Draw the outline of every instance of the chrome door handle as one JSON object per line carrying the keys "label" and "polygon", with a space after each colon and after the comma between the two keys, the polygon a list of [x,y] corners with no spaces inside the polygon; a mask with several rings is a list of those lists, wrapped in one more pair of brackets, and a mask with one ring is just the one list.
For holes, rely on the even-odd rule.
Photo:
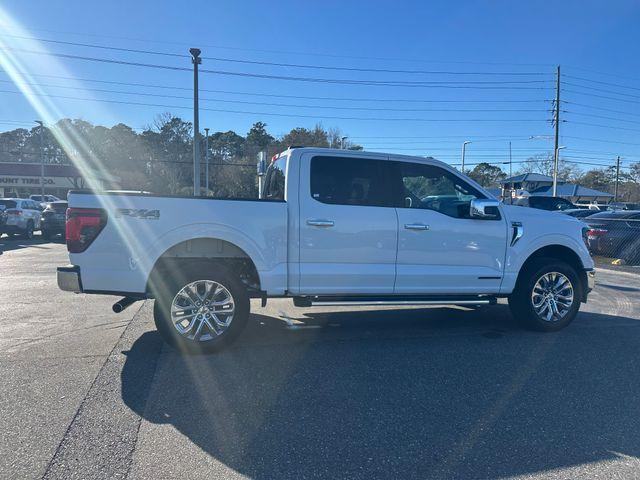
{"label": "chrome door handle", "polygon": [[326,227],[332,227],[334,226],[334,222],[329,220],[311,219],[306,221],[307,225],[311,226]]}
{"label": "chrome door handle", "polygon": [[405,223],[404,228],[410,230],[423,230],[421,231],[429,230],[429,226],[424,224],[418,223],[413,223],[411,224],[406,224]]}

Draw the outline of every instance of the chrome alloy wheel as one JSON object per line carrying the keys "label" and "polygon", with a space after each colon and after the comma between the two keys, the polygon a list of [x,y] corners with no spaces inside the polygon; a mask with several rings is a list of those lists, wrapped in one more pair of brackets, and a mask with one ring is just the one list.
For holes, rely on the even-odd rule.
{"label": "chrome alloy wheel", "polygon": [[531,301],[535,312],[540,319],[549,322],[554,322],[562,319],[570,310],[574,301],[574,290],[570,280],[564,274],[557,272],[549,272],[541,276],[537,281],[533,289],[531,296]]}
{"label": "chrome alloy wheel", "polygon": [[171,320],[178,333],[189,340],[206,342],[219,336],[227,330],[233,319],[235,306],[233,297],[228,289],[221,284],[211,280],[198,280],[184,286],[175,296],[171,305]]}

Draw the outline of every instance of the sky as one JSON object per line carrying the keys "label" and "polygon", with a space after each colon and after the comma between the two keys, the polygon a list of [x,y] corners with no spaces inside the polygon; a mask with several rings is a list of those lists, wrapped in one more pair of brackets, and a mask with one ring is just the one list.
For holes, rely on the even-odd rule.
{"label": "sky", "polygon": [[80,118],[106,127],[122,122],[140,130],[151,124],[156,116],[167,111],[191,120],[193,79],[189,47],[201,48],[203,60],[200,66],[200,127],[245,134],[255,121],[265,121],[271,134],[280,135],[295,127],[338,127],[352,141],[370,150],[432,156],[451,163],[459,162],[462,141],[472,141],[466,148],[467,165],[484,161],[499,164],[508,160],[510,141],[515,172],[519,161],[553,150],[552,102],[556,92],[556,65],[561,65],[561,144],[563,157],[584,169],[612,165],[619,154],[625,167],[640,160],[640,28],[640,1],[431,1],[421,2],[181,1],[18,1],[4,0],[0,6],[0,130],[32,126],[38,117],[50,122],[63,117]]}

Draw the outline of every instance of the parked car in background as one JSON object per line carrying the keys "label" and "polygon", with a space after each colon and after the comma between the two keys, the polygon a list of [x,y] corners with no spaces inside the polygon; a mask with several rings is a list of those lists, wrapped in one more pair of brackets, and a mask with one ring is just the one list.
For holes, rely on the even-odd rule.
{"label": "parked car in background", "polygon": [[562,213],[581,219],[591,216],[599,212],[596,210],[589,209],[583,208],[575,208],[577,209],[572,209],[562,210]]}
{"label": "parked car in background", "polygon": [[588,225],[587,236],[588,247],[592,254],[624,260],[627,264],[636,265],[640,264],[640,211],[617,210],[597,213],[585,219]]}
{"label": "parked car in background", "polygon": [[610,210],[640,210],[640,203],[622,202],[613,202],[608,205]]}
{"label": "parked car in background", "polygon": [[65,230],[65,220],[66,210],[69,202],[60,200],[49,203],[42,213],[41,218],[41,233],[44,239],[49,239],[57,235],[62,235],[64,238]]}
{"label": "parked car in background", "polygon": [[57,201],[61,200],[57,197],[52,195],[30,195],[29,199],[34,201],[38,203],[44,208],[48,203]]}
{"label": "parked car in background", "polygon": [[569,201],[563,198],[559,197],[535,196],[530,196],[528,197],[520,198],[515,203],[515,205],[550,211],[562,211],[572,209],[576,209],[577,207]]}
{"label": "parked car in background", "polygon": [[6,208],[5,206],[0,204],[0,237],[4,232],[4,228],[6,224],[7,218]]}
{"label": "parked car in background", "polygon": [[16,235],[20,235],[24,238],[29,239],[33,237],[34,230],[40,230],[40,225],[41,209],[38,203],[30,199],[8,198],[0,199],[0,205],[4,206],[7,219],[4,229],[5,233]]}

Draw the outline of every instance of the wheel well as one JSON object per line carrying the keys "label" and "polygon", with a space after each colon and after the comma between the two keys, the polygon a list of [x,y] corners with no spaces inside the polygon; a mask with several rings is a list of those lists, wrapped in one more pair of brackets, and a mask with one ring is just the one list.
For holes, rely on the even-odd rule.
{"label": "wheel well", "polygon": [[149,296],[154,297],[167,287],[166,276],[174,276],[179,272],[188,269],[211,269],[222,268],[238,276],[243,284],[251,291],[260,291],[260,279],[254,263],[246,252],[232,243],[221,239],[209,238],[198,238],[181,242],[169,248],[157,260],[148,278],[146,291]]}
{"label": "wheel well", "polygon": [[550,245],[541,248],[532,253],[523,264],[518,279],[519,280],[522,273],[526,271],[529,265],[534,261],[541,258],[550,258],[562,261],[572,266],[575,270],[580,280],[581,301],[586,301],[587,293],[587,279],[583,264],[579,256],[570,248],[560,245]]}

